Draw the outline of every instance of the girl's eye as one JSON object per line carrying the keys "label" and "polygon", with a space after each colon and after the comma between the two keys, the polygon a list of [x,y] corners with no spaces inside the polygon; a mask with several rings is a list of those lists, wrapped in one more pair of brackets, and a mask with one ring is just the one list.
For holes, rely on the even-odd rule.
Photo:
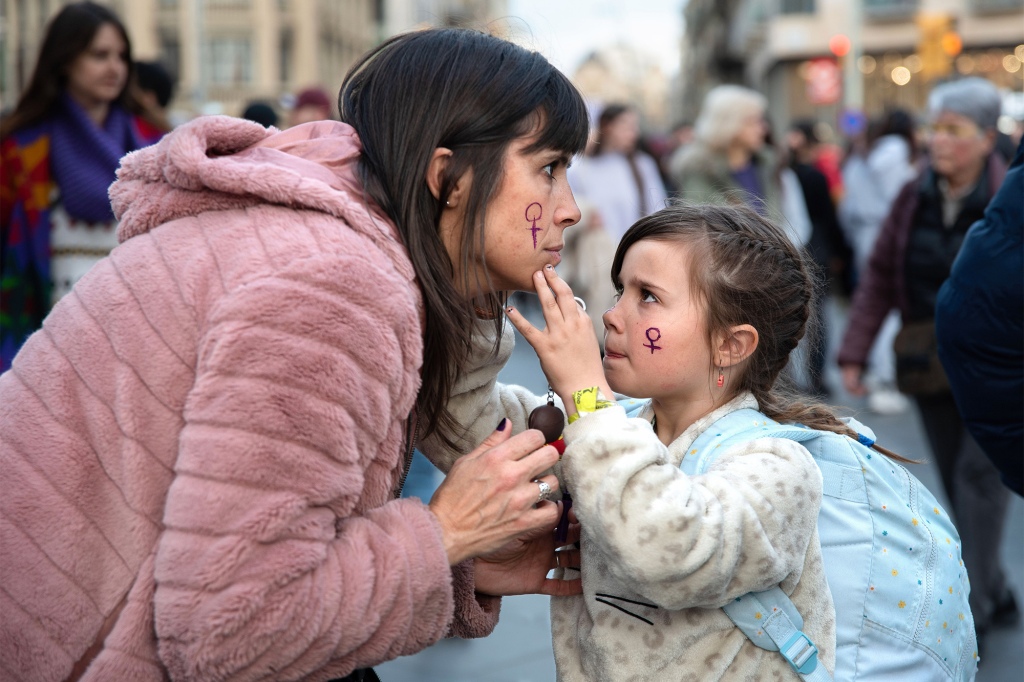
{"label": "girl's eye", "polygon": [[658,301],[652,293],[645,289],[641,289],[640,293],[641,295],[641,302],[649,303]]}
{"label": "girl's eye", "polygon": [[556,167],[557,163],[549,163],[542,168],[543,172],[547,175],[552,178],[554,177],[554,171]]}

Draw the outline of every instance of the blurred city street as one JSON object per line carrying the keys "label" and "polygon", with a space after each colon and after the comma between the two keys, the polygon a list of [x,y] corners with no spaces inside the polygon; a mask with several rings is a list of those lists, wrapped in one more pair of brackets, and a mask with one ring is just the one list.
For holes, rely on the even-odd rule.
{"label": "blurred city street", "polygon": [[[383,682],[541,682],[554,679],[554,666],[551,648],[547,596],[521,596],[503,599],[500,622],[491,637],[478,640],[447,639],[416,655],[395,660],[374,668]],[[866,411],[862,399],[852,398],[841,391],[838,371],[829,364],[827,383],[835,392],[837,404],[874,430],[879,442],[895,452],[916,459],[928,459],[927,444],[915,409],[901,415],[878,415]],[[991,631],[983,658],[976,682],[1018,682],[1024,678],[1024,627],[1019,622],[1014,628]],[[1005,531],[1003,564],[1019,602],[1024,594],[1024,499],[1013,496]],[[524,385],[539,393],[546,390],[546,383],[530,347],[518,337],[514,354],[500,376],[502,381]],[[927,463],[909,468],[948,508],[935,465]],[[828,327],[833,344],[846,326],[836,306],[830,306]]]}
{"label": "blurred city street", "polygon": [[[0,603],[0,679],[313,678],[422,645],[436,604],[405,595],[411,573],[435,596],[449,583],[448,561],[416,563],[434,521],[449,557],[474,555],[519,533],[538,489],[513,461],[455,467],[430,513],[393,500],[395,463],[423,433],[444,433],[451,375],[475,340],[471,317],[554,264],[595,319],[617,299],[608,275],[616,245],[638,220],[641,239],[683,236],[684,267],[642,247],[619,267],[627,303],[639,292],[636,316],[622,325],[646,333],[653,363],[618,388],[655,393],[661,427],[690,422],[693,391],[685,379],[670,400],[649,387],[705,366],[691,325],[682,343],[666,324],[685,326],[702,300],[719,310],[741,310],[760,336],[741,331],[717,351],[719,397],[748,337],[775,348],[744,385],[765,387],[782,364],[797,386],[873,429],[879,444],[916,462],[907,466],[961,524],[982,629],[979,682],[1024,682],[1024,626],[995,569],[998,552],[1016,602],[1024,611],[1024,498],[1012,494],[1001,531],[1002,488],[960,423],[969,423],[1004,472],[1024,461],[1019,431],[1024,410],[1024,191],[1024,0],[0,0]],[[484,639],[450,639],[374,668],[382,682],[543,682],[555,679],[548,596],[505,597],[496,631]],[[953,661],[967,608],[952,608],[953,582],[930,579],[940,562],[914,540],[859,557],[911,556],[917,575],[894,560],[869,590],[915,580],[948,614],[932,615],[905,594],[877,602],[904,615],[900,622],[947,648],[913,659],[858,642],[874,661],[895,661],[921,678],[924,656]],[[748,472],[785,534],[814,525],[803,490],[814,465],[765,485],[767,463]],[[517,334],[516,348],[499,379],[543,395],[549,388],[532,348]],[[402,494],[429,501],[444,476],[416,451]],[[600,537],[681,536],[661,507],[640,496],[659,519]],[[535,294],[515,293],[511,302],[539,328],[544,325]],[[678,294],[644,271],[691,277]],[[644,548],[623,553],[669,567],[679,564]],[[643,323],[661,289],[676,302]],[[668,656],[683,665],[712,661],[705,653]],[[825,312],[820,328],[804,323],[808,306]],[[687,620],[677,644],[708,629]],[[752,547],[744,540],[732,580]],[[497,592],[480,570],[475,587]],[[623,678],[604,656],[604,677]],[[796,409],[786,419],[816,423]],[[957,492],[952,510],[942,480]],[[631,650],[617,630],[612,646]]]}

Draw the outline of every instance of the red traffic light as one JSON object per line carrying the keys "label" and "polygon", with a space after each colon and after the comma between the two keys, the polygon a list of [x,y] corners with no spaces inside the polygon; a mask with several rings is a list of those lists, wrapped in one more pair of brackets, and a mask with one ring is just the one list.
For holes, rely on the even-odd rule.
{"label": "red traffic light", "polygon": [[845,34],[836,34],[829,39],[828,46],[831,53],[838,57],[842,57],[849,53],[851,46],[851,41]]}

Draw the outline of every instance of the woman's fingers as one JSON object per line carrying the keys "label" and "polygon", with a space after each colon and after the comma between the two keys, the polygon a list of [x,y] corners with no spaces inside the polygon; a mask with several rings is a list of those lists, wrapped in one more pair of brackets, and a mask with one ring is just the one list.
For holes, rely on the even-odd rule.
{"label": "woman's fingers", "polygon": [[440,523],[449,559],[453,564],[470,557],[492,552],[511,540],[524,534],[552,530],[559,519],[559,506],[548,498],[558,495],[558,480],[553,476],[544,474],[557,462],[558,454],[554,447],[544,445],[544,436],[537,430],[528,430],[509,438],[504,431],[493,434],[472,452],[456,461],[448,475],[431,498],[429,505]]}

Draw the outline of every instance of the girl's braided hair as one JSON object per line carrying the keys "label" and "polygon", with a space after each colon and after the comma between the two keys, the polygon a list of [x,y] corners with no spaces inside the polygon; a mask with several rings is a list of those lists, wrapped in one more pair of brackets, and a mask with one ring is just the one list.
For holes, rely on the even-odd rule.
{"label": "girl's braided hair", "polygon": [[[838,433],[857,439],[857,433],[840,419],[828,406],[797,394],[783,373],[791,354],[811,325],[820,323],[813,315],[815,297],[819,294],[812,262],[773,222],[744,205],[691,205],[677,203],[639,220],[625,234],[616,251],[611,274],[614,283],[618,281],[626,251],[635,243],[648,239],[686,243],[689,247],[691,288],[703,302],[709,345],[715,334],[740,324],[750,324],[758,331],[759,343],[749,359],[735,370],[742,374],[734,384],[737,391],[751,391],[765,415],[779,422],[799,423],[811,428]],[[871,447],[904,463],[910,461],[879,446]],[[715,371],[709,358],[709,373]]]}

